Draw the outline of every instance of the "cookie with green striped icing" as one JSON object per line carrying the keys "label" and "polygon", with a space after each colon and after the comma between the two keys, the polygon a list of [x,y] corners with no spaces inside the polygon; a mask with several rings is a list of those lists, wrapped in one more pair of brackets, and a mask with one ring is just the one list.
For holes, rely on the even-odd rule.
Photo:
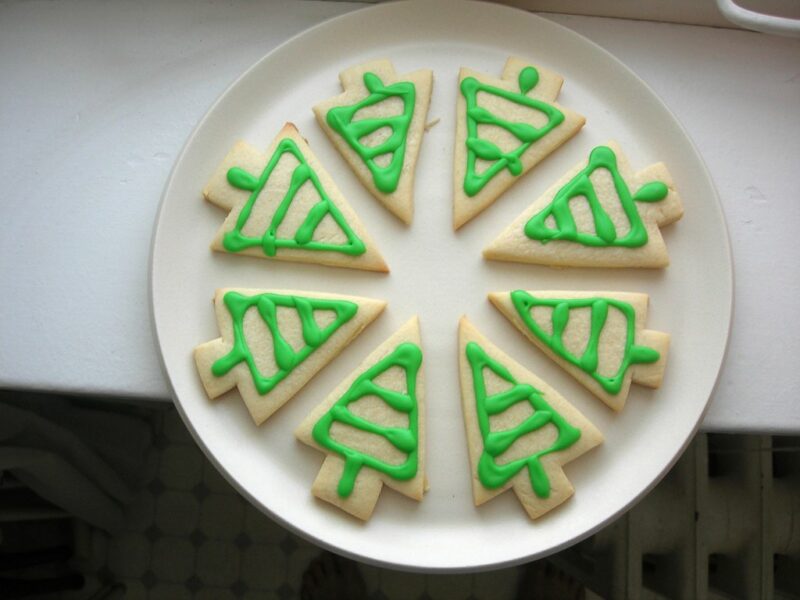
{"label": "cookie with green striped icing", "polygon": [[367,189],[393,214],[406,224],[411,224],[414,210],[414,182],[416,166],[426,126],[426,120],[432,91],[433,75],[430,69],[422,69],[406,74],[398,74],[389,60],[380,59],[349,68],[338,75],[344,93],[314,105],[313,110],[320,126]]}
{"label": "cookie with green striped icing", "polygon": [[591,149],[587,160],[577,165],[552,186],[501,233],[483,252],[487,259],[559,266],[603,267],[639,267],[660,268],[669,265],[669,257],[660,229],[680,219],[683,214],[683,206],[667,168],[663,163],[657,163],[637,172],[633,170],[617,143],[609,142]]}
{"label": "cookie with green striped icing", "polygon": [[466,318],[462,317],[459,327],[459,366],[462,400],[471,468],[473,497],[477,506],[512,488],[531,519],[535,519],[558,506],[572,496],[574,490],[562,467],[603,442],[603,436],[595,426],[553,388],[517,363],[482,335]]}
{"label": "cookie with green striped icing", "polygon": [[489,299],[503,315],[533,343],[611,408],[618,411],[624,407],[632,382],[654,388],[661,386],[664,375],[670,338],[666,333],[645,329],[648,307],[648,295],[639,293],[612,292],[539,291],[514,290],[510,292],[490,293]]}
{"label": "cookie with green striped icing", "polygon": [[465,68],[460,70],[456,112],[456,130],[454,158],[454,174],[453,225],[456,230],[483,211],[521,177],[580,130],[586,121],[584,117],[556,103],[563,81],[560,75],[522,59],[511,57],[507,61],[500,79]]}
{"label": "cookie with green striped icing", "polygon": [[387,272],[388,267],[366,229],[294,125],[287,123],[278,134],[265,155],[243,141],[236,143],[214,173],[203,192],[208,201],[230,212],[211,243],[212,250],[228,253],[365,270]]}
{"label": "cookie with green striped icing", "polygon": [[228,288],[216,290],[214,306],[220,337],[195,347],[194,356],[200,379],[209,398],[215,398],[237,387],[255,423],[259,425],[290,399],[320,370],[334,358],[383,311],[387,302],[368,298],[311,292]]}
{"label": "cookie with green striped icing", "polygon": [[425,421],[423,359],[418,320],[415,316],[375,350],[300,424],[295,433],[299,440],[328,454],[311,489],[314,495],[363,520],[370,518],[384,484],[417,501],[421,500],[426,487],[425,470]]}

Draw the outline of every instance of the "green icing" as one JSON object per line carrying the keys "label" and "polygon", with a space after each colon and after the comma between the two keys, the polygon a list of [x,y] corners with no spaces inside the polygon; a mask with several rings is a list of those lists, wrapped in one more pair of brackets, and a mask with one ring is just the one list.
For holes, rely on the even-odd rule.
{"label": "green icing", "polygon": [[[211,370],[214,376],[221,377],[243,361],[247,364],[255,387],[262,396],[269,392],[336,332],[344,324],[354,317],[358,310],[358,305],[350,301],[314,298],[267,293],[249,296],[233,291],[225,293],[223,301],[231,316],[234,336],[233,346],[230,352],[213,363]],[[255,309],[271,333],[277,371],[270,375],[263,374],[257,366],[244,331],[244,316],[251,309]],[[277,311],[279,307],[294,309],[301,323],[303,340],[306,345],[298,350],[294,350],[279,330]],[[313,317],[316,310],[333,311],[336,315],[333,321],[321,329]]]}
{"label": "green icing", "polygon": [[[252,192],[238,216],[235,227],[223,235],[223,247],[230,252],[238,252],[250,247],[261,246],[265,256],[274,257],[280,248],[288,248],[321,251],[332,251],[354,256],[363,254],[366,250],[364,243],[354,232],[323,187],[318,176],[308,163],[296,143],[292,139],[286,138],[281,140],[271,158],[258,178],[238,167],[231,168],[227,173],[227,180],[233,187]],[[281,158],[288,153],[300,162],[293,170],[289,185],[264,234],[259,237],[246,236],[243,231],[260,196]],[[278,231],[299,191],[309,181],[319,195],[320,200],[310,208],[305,218],[292,237],[278,238]],[[347,243],[338,244],[313,240],[316,229],[328,214],[346,235]]]}
{"label": "green icing", "polygon": [[[647,230],[640,216],[635,202],[657,202],[663,200],[669,191],[666,185],[658,180],[645,184],[633,195],[619,172],[617,164],[617,157],[611,149],[605,146],[598,146],[591,151],[588,165],[559,190],[550,204],[530,219],[523,228],[526,236],[544,244],[552,240],[562,240],[580,243],[586,246],[603,247],[616,246],[634,248],[644,246],[648,240]],[[619,238],[614,223],[601,204],[590,178],[597,169],[604,169],[610,174],[621,205],[630,225],[628,233]],[[593,217],[595,233],[579,232],[569,205],[570,201],[579,197],[586,197]],[[552,215],[555,225],[552,229],[545,223]]]}
{"label": "green icing", "polygon": [[[518,79],[520,93],[510,91],[483,83],[470,76],[462,80],[460,87],[466,102],[467,134],[467,164],[463,187],[466,194],[471,197],[479,193],[489,181],[505,168],[514,176],[522,175],[523,168],[520,158],[534,143],[564,121],[564,114],[552,105],[525,95],[539,83],[539,73],[534,67],[528,66],[521,70]],[[547,118],[547,123],[541,127],[536,127],[528,123],[505,120],[478,105],[478,93],[491,94],[516,104],[533,109]],[[509,152],[504,152],[495,144],[479,137],[478,130],[479,125],[490,125],[502,128],[518,139],[521,143],[517,148]],[[476,172],[477,159],[494,162],[480,174]]]}
{"label": "green icing", "polygon": [[[633,364],[657,362],[661,355],[651,347],[635,345],[635,310],[629,303],[610,298],[597,297],[565,299],[551,299],[534,297],[526,291],[516,290],[511,293],[511,300],[518,314],[530,332],[542,341],[558,356],[587,373],[608,393],[615,394],[620,392],[628,368]],[[626,336],[623,356],[617,372],[610,376],[601,375],[597,370],[598,364],[599,340],[607,319],[610,307],[620,311],[626,320]],[[562,337],[569,321],[571,309],[587,308],[591,309],[590,334],[582,356],[577,356],[566,350]],[[533,318],[531,312],[537,306],[552,308],[552,334],[548,334]]]}
{"label": "green icing", "polygon": [[[529,384],[518,382],[506,367],[488,355],[477,342],[469,342],[466,347],[466,353],[472,372],[478,424],[484,444],[483,451],[478,462],[478,478],[487,489],[496,489],[504,485],[521,470],[527,466],[532,489],[539,498],[548,498],[550,494],[550,482],[541,460],[543,456],[566,449],[578,441],[581,435],[580,430],[571,425],[545,401],[541,392]],[[520,437],[546,426],[553,425],[557,433],[556,439],[547,447],[526,457],[500,464],[496,461]],[[528,402],[534,412],[515,427],[498,431],[491,431],[490,418],[507,410],[520,402]],[[512,387],[492,395],[487,394],[484,372],[487,368],[500,378],[508,382]]]}
{"label": "green icing", "polygon": [[[356,479],[362,467],[366,466],[386,474],[397,480],[410,480],[416,475],[418,467],[418,405],[416,393],[417,374],[422,362],[422,352],[418,345],[406,342],[399,345],[388,355],[360,374],[347,391],[313,427],[312,434],[315,441],[323,447],[341,455],[346,462],[337,490],[340,497],[347,498],[353,491]],[[335,421],[384,438],[396,448],[409,456],[399,465],[390,464],[342,444],[331,437],[330,430]],[[407,414],[409,422],[409,428],[385,427],[367,420],[350,412],[348,405],[367,396],[376,396],[395,410]],[[392,367],[399,367],[405,371],[407,393],[384,388],[373,380]]]}
{"label": "green icing", "polygon": [[[375,73],[365,72],[363,78],[364,83],[370,94],[356,104],[332,108],[327,112],[326,119],[329,126],[340,135],[364,162],[371,173],[376,187],[380,191],[387,194],[396,191],[402,173],[408,132],[414,111],[416,96],[415,85],[410,82],[397,82],[386,86]],[[379,103],[393,97],[399,98],[403,104],[402,113],[393,116],[368,118],[353,120],[359,110]],[[371,146],[367,146],[361,143],[362,139],[378,130],[387,127],[391,130],[390,136],[382,143]],[[388,165],[381,167],[375,162],[376,158],[386,154],[392,154]]]}

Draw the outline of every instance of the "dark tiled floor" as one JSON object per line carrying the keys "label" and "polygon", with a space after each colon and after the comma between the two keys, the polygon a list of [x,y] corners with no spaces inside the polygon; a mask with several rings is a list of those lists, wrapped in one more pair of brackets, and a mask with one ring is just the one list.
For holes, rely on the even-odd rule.
{"label": "dark tiled floor", "polygon": [[[156,425],[159,431],[147,483],[128,508],[126,531],[107,541],[104,566],[99,571],[99,581],[122,583],[126,589],[125,598],[136,599],[287,599],[297,597],[303,574],[309,562],[321,552],[317,547],[287,531],[254,508],[227,483],[198,449],[175,411],[168,410],[157,414]],[[402,573],[359,564],[370,597],[399,599],[512,598],[516,587],[518,569],[510,569],[471,575],[426,575]]]}

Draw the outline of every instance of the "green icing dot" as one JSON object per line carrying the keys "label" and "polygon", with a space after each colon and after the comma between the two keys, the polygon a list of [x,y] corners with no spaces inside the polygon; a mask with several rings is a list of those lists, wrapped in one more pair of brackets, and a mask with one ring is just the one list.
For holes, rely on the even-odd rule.
{"label": "green icing dot", "polygon": [[[550,482],[541,460],[543,456],[566,449],[578,441],[581,435],[580,430],[571,425],[547,403],[541,392],[531,385],[518,382],[506,367],[488,355],[477,342],[469,342],[464,350],[471,368],[479,429],[485,446],[478,461],[478,478],[487,489],[496,489],[502,487],[521,470],[527,467],[531,486],[535,494],[542,499],[550,496]],[[547,425],[555,426],[557,437],[549,446],[526,457],[502,463],[497,461],[520,437],[538,430]],[[533,410],[532,414],[514,427],[498,431],[491,431],[490,417],[500,414],[520,402],[528,402]],[[487,393],[485,374],[486,369],[511,385],[508,389],[491,395]]]}
{"label": "green icing dot", "polygon": [[[631,304],[616,299],[599,297],[563,299],[547,298],[538,298],[522,290],[516,290],[511,293],[511,299],[514,307],[528,330],[544,343],[558,356],[587,373],[608,393],[617,394],[621,389],[627,370],[632,364],[657,362],[661,355],[654,349],[634,344],[635,332],[635,310]],[[626,335],[620,364],[614,375],[601,375],[598,371],[600,337],[611,309],[619,311],[626,320]],[[589,308],[591,312],[589,337],[583,355],[577,356],[566,349],[563,338],[572,310]],[[547,333],[534,319],[531,312],[536,307],[547,307],[552,309],[552,333]]]}
{"label": "green icing dot", "polygon": [[634,194],[633,199],[639,202],[657,202],[662,200],[667,196],[669,191],[667,186],[663,182],[657,181],[653,181],[643,186]]}
{"label": "green icing dot", "polygon": [[[647,230],[639,214],[636,202],[658,202],[666,197],[669,190],[663,182],[655,181],[644,185],[633,196],[618,170],[617,157],[611,149],[605,146],[598,146],[591,151],[587,166],[558,191],[551,202],[524,225],[524,232],[527,237],[545,244],[553,240],[569,241],[592,247],[623,247],[634,248],[644,246],[648,240]],[[619,238],[614,224],[598,198],[597,192],[590,178],[599,169],[605,170],[610,176],[621,206],[630,226],[628,233]],[[569,204],[573,199],[583,197],[588,202],[594,222],[595,233],[579,232]],[[548,226],[547,221],[552,217],[555,226]]]}
{"label": "green icing dot", "polygon": [[522,94],[526,94],[538,84],[539,80],[539,73],[537,69],[531,66],[521,69],[518,79],[519,88]]}
{"label": "green icing dot", "polygon": [[253,191],[259,188],[259,180],[251,174],[238,167],[232,167],[227,173],[227,179],[231,186],[244,190]]}
{"label": "green icing dot", "polygon": [[[225,293],[223,301],[232,319],[234,338],[231,351],[213,363],[211,369],[213,376],[222,377],[243,361],[248,367],[256,390],[262,395],[269,392],[336,332],[344,324],[354,317],[359,306],[351,301],[314,298],[266,293],[249,296],[233,291]],[[248,343],[244,329],[245,314],[251,309],[255,310],[270,332],[277,371],[267,375],[260,372]],[[278,328],[277,307],[294,309],[301,323],[302,335],[305,346],[295,351]],[[335,319],[322,329],[313,317],[316,310],[334,311]]]}
{"label": "green icing dot", "polygon": [[[397,480],[410,480],[416,475],[418,468],[418,405],[416,391],[417,374],[422,364],[422,350],[415,344],[407,342],[399,345],[388,355],[361,373],[345,393],[313,427],[312,436],[319,445],[341,455],[346,462],[337,490],[340,497],[347,498],[353,492],[356,479],[362,467],[366,466],[386,474]],[[347,446],[331,437],[331,427],[336,422],[347,425],[384,438],[397,449],[409,456],[400,464],[391,464]],[[386,427],[350,412],[349,405],[366,396],[376,396],[395,410],[408,415],[408,428]],[[406,392],[400,392],[382,387],[373,380],[392,367],[398,367],[405,372]]]}
{"label": "green icing dot", "polygon": [[[258,178],[238,167],[229,168],[226,179],[234,187],[251,192],[238,217],[233,229],[224,234],[222,242],[225,249],[230,252],[239,252],[247,248],[261,246],[265,256],[273,257],[283,248],[317,251],[332,251],[354,256],[365,253],[366,248],[362,240],[358,238],[339,209],[333,202],[323,187],[318,176],[308,163],[296,143],[292,139],[286,138],[281,140],[271,158]],[[261,194],[280,160],[286,154],[293,156],[299,163],[293,170],[289,185],[262,237],[245,235],[243,231]],[[307,183],[311,183],[320,200],[312,206],[292,237],[282,238],[278,236],[278,231],[299,191]],[[316,229],[326,216],[330,216],[346,237],[346,243],[333,243],[313,240]]]}

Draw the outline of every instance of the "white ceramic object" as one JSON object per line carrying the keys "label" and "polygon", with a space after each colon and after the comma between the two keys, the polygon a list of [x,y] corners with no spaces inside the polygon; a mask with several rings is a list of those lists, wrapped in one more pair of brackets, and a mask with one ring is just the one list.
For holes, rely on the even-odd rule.
{"label": "white ceramic object", "polygon": [[789,37],[800,37],[800,20],[791,18],[776,16],[747,9],[738,5],[732,0],[716,0],[717,7],[723,16],[730,22],[743,28],[764,33]]}
{"label": "white ceramic object", "polygon": [[[544,556],[571,544],[609,523],[651,488],[679,456],[699,424],[723,360],[732,312],[732,266],[726,227],[713,184],[693,144],[668,110],[643,82],[604,50],[569,30],[528,13],[489,3],[386,3],[339,17],[297,36],[262,59],[228,89],[198,125],[178,159],[165,190],[153,240],[151,282],[153,319],[166,373],[183,418],[211,460],[249,500],[287,527],[332,550],[372,563],[412,570],[453,571],[500,567]],[[314,498],[309,489],[323,457],[294,440],[293,429],[376,345],[415,313],[420,315],[425,359],[430,490],[420,505],[385,489],[371,520],[365,525]],[[541,520],[530,522],[510,492],[477,509],[473,506],[457,376],[457,322],[465,313],[491,340],[560,391],[603,431],[606,443],[565,468],[576,489],[575,496]],[[200,189],[237,138],[265,148],[286,120],[295,123],[379,242],[392,271],[389,276],[213,253],[207,248],[225,213],[203,201]],[[685,219],[663,230],[672,263],[666,271],[558,269],[483,261],[480,250],[553,181],[608,138],[619,141],[636,169],[659,160],[666,162],[685,203]],[[258,429],[235,392],[215,402],[206,398],[192,360],[193,346],[218,336],[211,301],[215,288],[227,286],[328,291],[388,299],[388,310],[293,399]],[[559,102],[587,116],[585,129],[456,234],[451,226],[451,182],[457,74],[462,64],[498,75],[508,55],[520,55],[563,74],[566,81]],[[673,334],[664,385],[658,390],[634,389],[622,414],[613,413],[534,348],[487,303],[487,292],[517,288],[643,291],[652,297],[647,327]],[[418,166],[414,223],[405,228],[372,199],[315,124],[311,105],[339,92],[338,72],[347,67],[377,57],[390,57],[400,73],[427,66],[434,70],[435,82],[429,120],[441,119],[426,135]]]}

